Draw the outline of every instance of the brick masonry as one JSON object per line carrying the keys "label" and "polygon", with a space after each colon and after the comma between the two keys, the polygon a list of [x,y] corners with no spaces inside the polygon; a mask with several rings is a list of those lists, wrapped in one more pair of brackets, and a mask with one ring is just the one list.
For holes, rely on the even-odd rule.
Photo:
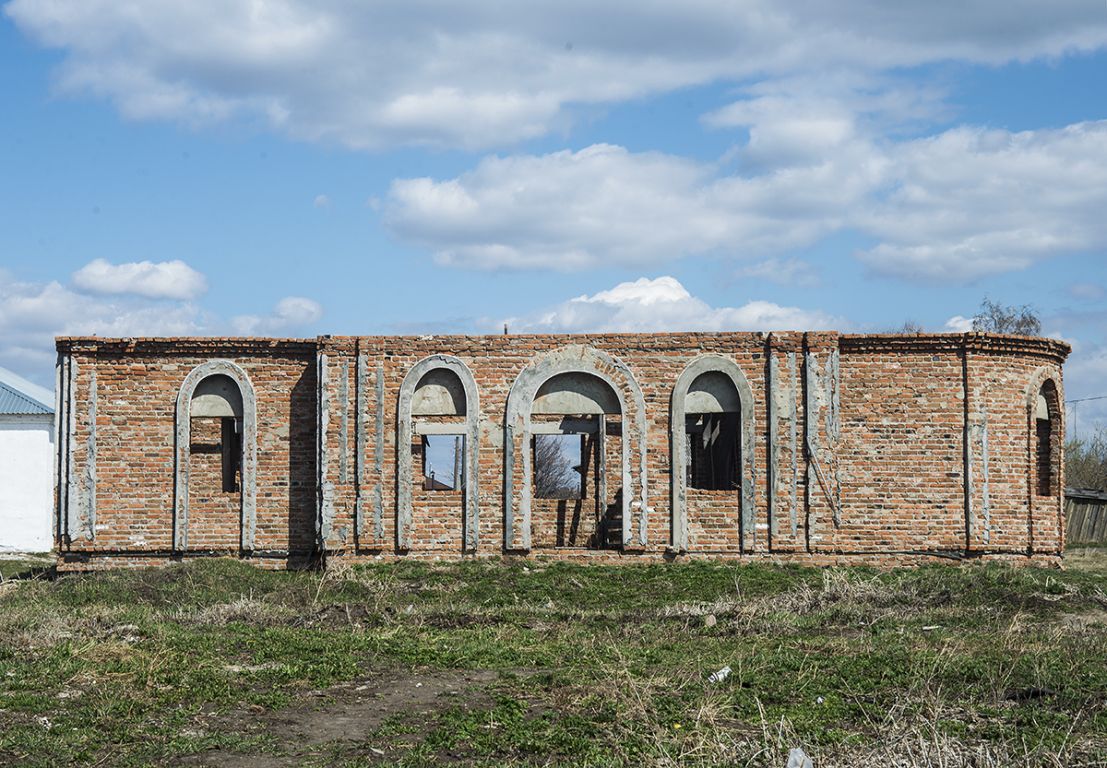
{"label": "brick masonry", "polygon": [[[150,339],[58,338],[59,424],[56,534],[60,567],[73,569],[129,565],[211,554],[233,554],[275,567],[294,567],[327,558],[534,556],[622,561],[711,557],[778,560],[784,562],[898,564],[983,558],[1057,563],[1063,550],[1063,364],[1070,348],[1054,340],[978,334],[908,335],[842,335],[834,333],[647,334],[376,337],[321,337],[313,340],[212,338]],[[529,413],[535,391],[553,376],[575,372],[612,390],[620,405],[603,417],[602,462],[592,461],[584,500],[533,499],[530,436],[560,417]],[[673,481],[671,459],[675,438],[670,427],[675,385],[685,370],[715,369],[720,358],[741,387],[741,475],[732,491],[699,490]],[[256,404],[256,482],[252,536],[245,536],[241,476],[237,492],[222,490],[219,419],[191,418],[187,450],[178,451],[177,397],[190,372],[213,361],[230,361],[248,377]],[[401,417],[404,378],[426,359],[419,372],[444,360],[459,377],[471,377],[469,395],[477,406],[464,415]],[[475,434],[475,469],[464,491],[425,490],[417,430]],[[1049,494],[1041,494],[1035,422],[1041,394],[1051,415]],[[398,488],[402,451],[412,455],[409,494]],[[188,521],[180,520],[176,477],[187,481]],[[606,516],[619,528],[601,549],[600,518]],[[407,381],[407,398],[419,382]]]}

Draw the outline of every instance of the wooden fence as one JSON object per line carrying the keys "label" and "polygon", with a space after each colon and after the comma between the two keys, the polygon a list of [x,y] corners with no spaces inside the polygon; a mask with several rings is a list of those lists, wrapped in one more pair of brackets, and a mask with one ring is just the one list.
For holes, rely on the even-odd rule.
{"label": "wooden fence", "polygon": [[1107,492],[1075,489],[1066,489],[1066,543],[1070,545],[1107,544]]}

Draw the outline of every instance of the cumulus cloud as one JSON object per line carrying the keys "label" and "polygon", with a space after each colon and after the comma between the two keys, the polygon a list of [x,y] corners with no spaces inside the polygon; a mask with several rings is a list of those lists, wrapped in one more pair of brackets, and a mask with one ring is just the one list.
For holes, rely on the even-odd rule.
{"label": "cumulus cloud", "polygon": [[115,265],[103,259],[95,259],[72,275],[74,286],[87,292],[105,295],[131,294],[148,298],[186,300],[197,298],[207,291],[207,282],[204,275],[180,260],[161,262],[144,261],[123,263]]}
{"label": "cumulus cloud", "polygon": [[644,277],[632,282],[623,282],[610,289],[573,298],[533,317],[513,318],[507,321],[510,328],[519,331],[548,332],[743,331],[798,330],[820,330],[846,327],[846,321],[819,311],[781,306],[767,301],[751,301],[739,307],[714,307],[689,293],[678,280],[669,275],[652,279]]}
{"label": "cumulus cloud", "polygon": [[[606,104],[711,82],[788,77],[799,71],[851,70],[866,73],[947,60],[994,63],[1097,49],[1107,43],[1107,21],[1101,5],[1080,0],[967,0],[961,3],[890,4],[866,0],[837,2],[755,0],[738,5],[722,0],[698,0],[679,4],[570,0],[553,3],[448,3],[437,0],[388,0],[372,3],[295,0],[168,0],[131,4],[100,0],[11,0],[3,10],[25,34],[64,53],[57,80],[62,91],[94,94],[112,101],[125,116],[203,123],[240,117],[264,122],[276,131],[301,139],[368,148],[410,143],[471,147],[496,146],[542,135],[571,121],[573,105]],[[830,135],[839,128],[831,121],[822,126]]]}
{"label": "cumulus cloud", "polygon": [[761,177],[719,176],[716,167],[661,153],[632,153],[622,147],[602,144],[571,152],[486,158],[473,170],[454,179],[441,181],[425,178],[394,181],[384,210],[385,224],[400,237],[433,249],[440,263],[485,268],[533,268],[576,269],[606,265],[651,266],[681,256],[716,252],[754,254],[779,251],[807,244],[832,231],[852,200],[876,181],[856,177],[870,172],[863,166],[855,168],[812,167]]}
{"label": "cumulus cloud", "polygon": [[959,315],[955,315],[945,322],[944,330],[948,332],[959,333],[966,333],[973,330],[973,318]]}
{"label": "cumulus cloud", "polygon": [[1023,268],[1052,255],[1098,249],[1107,245],[1107,223],[1101,214],[1107,201],[1107,121],[1073,124],[1061,129],[1016,132],[960,127],[929,138],[904,143],[895,148],[893,186],[868,217],[859,216],[858,226],[884,242],[860,256],[877,271],[906,276],[920,276],[940,280],[963,280]]}
{"label": "cumulus cloud", "polygon": [[323,315],[322,306],[314,300],[303,297],[287,297],[280,300],[268,315],[247,315],[237,316],[232,319],[231,325],[237,334],[246,335],[270,334],[295,328],[308,326],[318,321]]}
{"label": "cumulus cloud", "polygon": [[203,333],[213,326],[213,319],[202,310],[189,302],[154,301],[134,296],[106,297],[72,289],[58,282],[36,283],[19,281],[4,272],[0,274],[0,363],[40,380],[43,372],[50,371],[54,357],[54,337],[72,335],[126,336],[141,335],[187,335]]}
{"label": "cumulus cloud", "polygon": [[914,279],[961,282],[1027,267],[1052,255],[1107,248],[1107,120],[1053,129],[1017,132],[960,127],[926,138],[882,143],[846,124],[813,127],[835,151],[805,157],[776,142],[769,166],[751,172],[654,152],[635,153],[618,146],[596,145],[574,152],[485,158],[472,170],[452,179],[409,178],[393,182],[384,208],[386,225],[400,237],[432,249],[440,263],[482,268],[537,268],[574,269],[611,265],[650,267],[683,256],[706,254],[765,259],[845,230],[864,234],[876,243],[856,256],[876,273]]}

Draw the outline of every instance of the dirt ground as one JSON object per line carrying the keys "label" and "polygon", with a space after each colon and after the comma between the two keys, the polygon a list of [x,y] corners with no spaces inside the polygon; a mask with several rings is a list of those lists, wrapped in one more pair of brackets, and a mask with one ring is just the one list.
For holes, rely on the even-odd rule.
{"label": "dirt ground", "polygon": [[[261,735],[272,741],[276,754],[243,754],[220,749],[180,759],[173,765],[210,768],[262,768],[268,766],[299,766],[304,758],[325,751],[340,752],[356,744],[358,753],[367,758],[389,759],[388,752],[371,745],[371,735],[391,718],[398,716],[414,720],[453,707],[469,708],[486,704],[490,700],[484,688],[497,679],[497,672],[441,670],[413,673],[393,670],[373,673],[323,691],[313,691],[306,695],[307,703],[277,711],[246,711],[211,718],[211,730],[234,730],[244,734]],[[442,755],[443,762],[450,761],[451,755]]]}

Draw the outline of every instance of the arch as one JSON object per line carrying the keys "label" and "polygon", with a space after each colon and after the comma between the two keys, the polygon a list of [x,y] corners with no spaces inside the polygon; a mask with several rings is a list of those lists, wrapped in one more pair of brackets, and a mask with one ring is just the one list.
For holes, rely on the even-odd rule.
{"label": "arch", "polygon": [[191,398],[190,417],[218,417],[243,418],[243,400],[240,387],[233,379],[225,374],[214,374],[206,377],[199,382]]}
{"label": "arch", "polygon": [[464,517],[463,546],[467,551],[475,550],[479,542],[479,396],[474,376],[466,364],[455,356],[438,354],[421,359],[407,374],[401,384],[397,414],[397,548],[409,550],[412,516],[412,492],[413,472],[411,450],[404,447],[410,446],[413,435],[413,417],[417,415],[455,415],[465,417]]}
{"label": "arch", "polygon": [[[182,552],[188,549],[189,477],[189,447],[191,443],[191,417],[194,397],[199,393],[203,407],[240,409],[243,429],[242,482],[240,509],[240,547],[243,552],[253,552],[256,522],[257,422],[255,390],[247,374],[240,366],[229,360],[212,360],[197,366],[185,378],[179,391],[176,406],[173,529],[173,545],[175,551]],[[234,384],[238,396],[237,400],[227,388],[228,381]],[[225,405],[218,404],[220,398]]]}
{"label": "arch", "polygon": [[[531,546],[532,469],[530,461],[522,461],[523,481],[516,515],[514,473],[516,436],[521,436],[523,446],[528,445],[532,434],[531,421],[532,408],[541,390],[543,396],[554,394],[554,385],[542,390],[544,384],[561,375],[571,375],[561,380],[571,388],[557,388],[558,395],[568,392],[570,397],[587,398],[599,408],[615,408],[630,422],[622,428],[622,485],[625,491],[622,495],[622,542],[624,547],[632,543],[631,512],[634,506],[640,507],[638,542],[643,547],[647,544],[648,511],[646,452],[647,434],[644,396],[630,369],[622,362],[602,351],[582,345],[570,345],[549,352],[523,369],[516,378],[508,395],[504,428],[504,548],[529,550]],[[611,403],[598,387],[585,378],[571,374],[595,377],[607,385],[617,398],[617,403]],[[635,472],[631,467],[631,432],[635,433],[639,459]],[[521,530],[520,547],[515,547],[515,529],[518,516]],[[638,499],[632,500],[635,481],[638,487]]]}
{"label": "arch", "polygon": [[742,549],[745,549],[747,537],[752,533],[754,522],[754,446],[755,432],[752,390],[739,366],[731,359],[720,355],[708,354],[697,357],[689,363],[678,377],[672,393],[670,417],[671,495],[672,516],[671,527],[671,548],[677,551],[686,551],[688,546],[687,509],[687,479],[683,471],[678,471],[687,464],[687,448],[684,432],[685,417],[690,411],[687,406],[717,408],[721,411],[732,409],[736,403],[740,414],[740,461],[739,472],[741,479],[740,521]]}
{"label": "arch", "polygon": [[468,411],[467,397],[462,380],[454,370],[444,367],[428,370],[419,380],[414,389],[411,405],[413,416],[465,416]]}
{"label": "arch", "polygon": [[1033,488],[1033,496],[1061,496],[1060,479],[1063,458],[1061,454],[1063,446],[1063,415],[1060,388],[1050,369],[1044,368],[1034,372],[1026,391],[1027,426],[1028,430],[1028,452],[1032,471],[1029,479]]}
{"label": "arch", "polygon": [[558,374],[545,381],[539,388],[534,398],[531,409],[531,414],[571,415],[576,414],[586,415],[621,414],[622,407],[616,393],[608,383],[590,373],[574,371]]}

